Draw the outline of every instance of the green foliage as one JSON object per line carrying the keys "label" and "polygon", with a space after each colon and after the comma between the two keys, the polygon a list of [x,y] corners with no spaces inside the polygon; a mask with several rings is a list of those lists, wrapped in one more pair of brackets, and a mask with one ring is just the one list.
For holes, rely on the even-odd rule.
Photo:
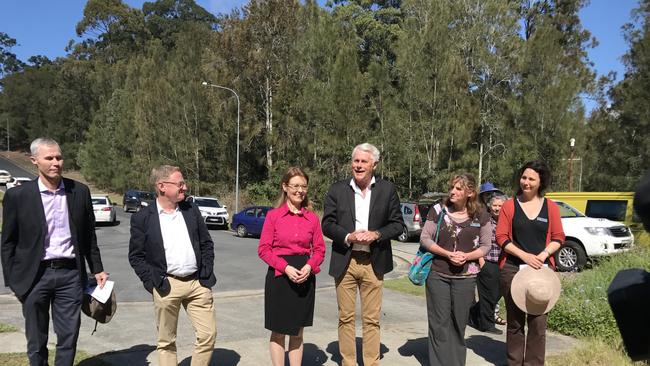
{"label": "green foliage", "polygon": [[[395,183],[401,196],[415,199],[423,192],[444,190],[452,172],[468,171],[508,188],[513,171],[526,160],[543,157],[555,170],[556,190],[565,189],[569,137],[578,137],[579,144],[586,144],[579,132],[585,127],[578,95],[594,88],[585,53],[591,42],[577,15],[585,0],[528,2],[491,0],[476,2],[405,0],[334,1],[325,10],[312,0],[306,2],[277,0],[252,1],[228,15],[214,16],[191,0],[161,0],[145,3],[140,11],[119,0],[89,0],[75,31],[84,40],[68,46],[69,55],[51,62],[35,56],[29,65],[3,76],[0,103],[1,114],[8,122],[13,147],[26,148],[30,140],[45,133],[61,141],[69,165],[78,166],[96,186],[120,191],[132,187],[145,188],[151,166],[166,163],[182,166],[187,179],[200,193],[233,186],[237,150],[240,146],[239,173],[244,198],[254,203],[274,202],[281,169],[299,164],[310,173],[310,196],[318,209],[329,184],[349,175],[350,150],[365,140],[379,146],[383,158],[377,174]],[[639,166],[637,146],[611,153]],[[643,88],[637,85],[619,93],[642,102]],[[241,103],[227,90],[200,86],[203,80],[235,90]],[[16,42],[2,34],[3,53]],[[631,169],[630,181],[639,169]],[[599,182],[595,174],[588,182]],[[637,115],[625,114],[630,121]]]}
{"label": "green foliage", "polygon": [[425,296],[425,286],[417,286],[413,285],[407,277],[401,277],[394,279],[388,279],[384,281],[384,287],[396,291],[421,297]]}
{"label": "green foliage", "polygon": [[[637,26],[629,24],[623,27],[630,49],[624,57],[626,71],[624,79],[615,85],[611,85],[611,80],[605,79],[600,82],[601,92],[600,108],[591,115],[589,122],[587,171],[586,184],[589,189],[614,190],[629,191],[634,189],[640,178],[650,166],[650,138],[647,132],[650,128],[650,108],[647,102],[650,97],[650,24],[650,1],[642,0],[635,12]],[[604,97],[607,92],[611,102]]]}
{"label": "green foliage", "polygon": [[[12,332],[16,332],[18,329],[15,327],[11,325],[3,323],[0,323],[0,333]],[[0,198],[0,203],[1,201],[1,196]]]}
{"label": "green foliage", "polygon": [[548,327],[563,334],[581,337],[592,337],[603,341],[621,343],[619,332],[607,301],[607,288],[618,271],[627,268],[642,268],[646,270],[650,269],[650,249],[643,247],[636,247],[631,251],[602,259],[594,269],[582,272],[578,275],[572,275],[563,279],[562,293],[558,302],[555,307],[549,314]]}

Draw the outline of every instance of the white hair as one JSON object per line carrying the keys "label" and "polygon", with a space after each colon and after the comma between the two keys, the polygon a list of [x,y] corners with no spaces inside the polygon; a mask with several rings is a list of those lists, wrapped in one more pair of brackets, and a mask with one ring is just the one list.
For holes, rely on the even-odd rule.
{"label": "white hair", "polygon": [[353,158],[356,151],[361,151],[366,152],[371,154],[374,162],[379,162],[380,158],[380,151],[373,145],[369,143],[364,143],[357,145],[353,150],[351,156]]}
{"label": "white hair", "polygon": [[60,147],[58,143],[53,139],[45,137],[39,137],[32,141],[30,145],[30,152],[32,156],[37,156],[39,147],[43,145],[48,146],[55,146],[59,148],[60,151]]}

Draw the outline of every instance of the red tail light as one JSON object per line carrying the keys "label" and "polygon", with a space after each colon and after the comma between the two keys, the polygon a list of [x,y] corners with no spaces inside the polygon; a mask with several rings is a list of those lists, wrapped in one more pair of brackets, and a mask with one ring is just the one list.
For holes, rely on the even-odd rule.
{"label": "red tail light", "polygon": [[109,207],[105,207],[100,211],[111,211],[111,208]]}
{"label": "red tail light", "polygon": [[416,222],[420,224],[422,223],[421,218],[421,217],[418,205],[416,203],[415,207],[414,222]]}

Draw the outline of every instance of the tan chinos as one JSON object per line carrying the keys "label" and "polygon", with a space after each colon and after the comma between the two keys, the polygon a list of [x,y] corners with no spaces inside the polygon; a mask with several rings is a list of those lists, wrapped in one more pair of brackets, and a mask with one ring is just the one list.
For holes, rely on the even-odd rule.
{"label": "tan chinos", "polygon": [[196,337],[190,366],[207,366],[211,358],[216,338],[216,320],[211,289],[202,286],[196,278],[184,280],[168,277],[171,288],[170,292],[165,296],[161,296],[154,288],[154,306],[157,323],[158,336],[157,345],[160,366],[178,366],[176,340],[178,317],[181,305],[185,309],[194,329]]}
{"label": "tan chinos", "polygon": [[336,290],[338,306],[339,320],[338,330],[339,346],[343,366],[356,366],[356,349],[355,316],[357,289],[359,289],[361,303],[363,340],[362,344],[363,354],[363,361],[365,366],[374,366],[379,365],[380,353],[380,320],[383,286],[383,276],[377,277],[373,270],[370,258],[370,253],[353,250],[348,268],[341,278],[336,280]]}

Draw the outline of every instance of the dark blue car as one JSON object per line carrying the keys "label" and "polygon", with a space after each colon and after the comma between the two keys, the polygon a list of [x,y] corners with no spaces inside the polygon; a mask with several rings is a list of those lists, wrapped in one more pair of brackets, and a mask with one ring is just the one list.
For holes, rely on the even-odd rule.
{"label": "dark blue car", "polygon": [[244,209],[232,217],[231,227],[236,233],[240,237],[245,237],[249,235],[260,236],[267,212],[273,208],[268,206],[252,206]]}

